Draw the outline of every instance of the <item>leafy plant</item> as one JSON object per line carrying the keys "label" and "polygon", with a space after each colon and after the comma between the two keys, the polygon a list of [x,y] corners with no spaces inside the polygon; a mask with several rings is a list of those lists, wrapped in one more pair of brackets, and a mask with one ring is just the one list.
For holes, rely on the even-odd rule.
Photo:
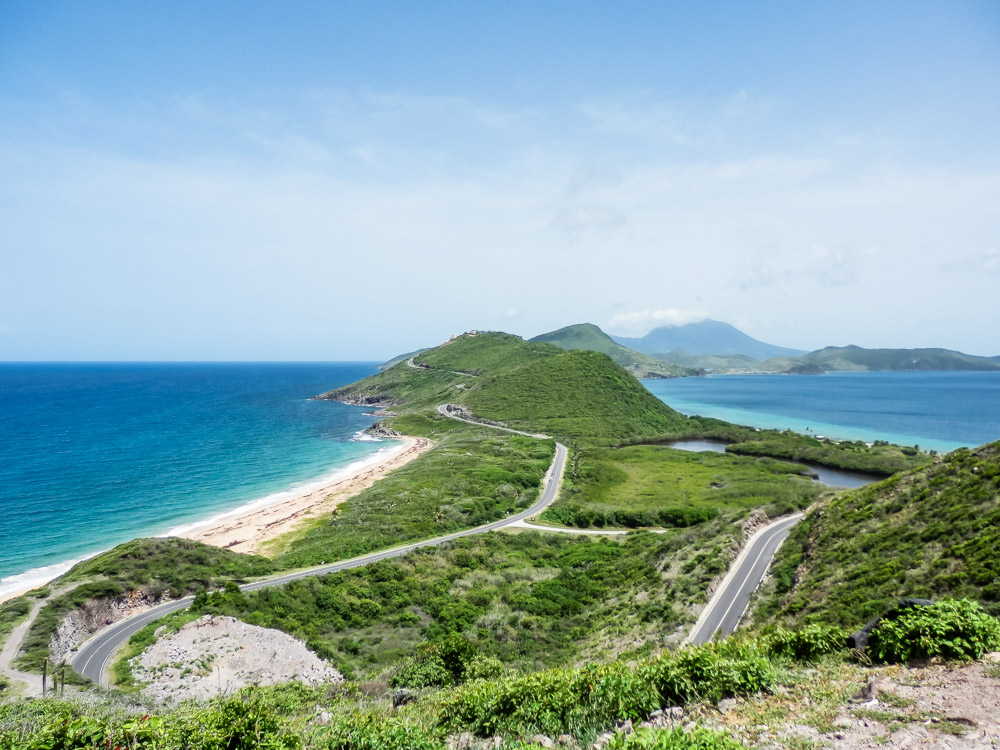
{"label": "leafy plant", "polygon": [[1000,622],[982,610],[978,603],[967,600],[944,600],[929,606],[909,608],[895,618],[881,621],[872,632],[868,647],[879,662],[905,662],[917,658],[941,657],[946,659],[967,660],[980,659],[984,653],[1000,648]]}
{"label": "leafy plant", "polygon": [[679,726],[668,729],[641,729],[630,735],[616,734],[608,745],[609,750],[741,750],[744,746],[731,738],[726,733],[699,727],[688,732]]}

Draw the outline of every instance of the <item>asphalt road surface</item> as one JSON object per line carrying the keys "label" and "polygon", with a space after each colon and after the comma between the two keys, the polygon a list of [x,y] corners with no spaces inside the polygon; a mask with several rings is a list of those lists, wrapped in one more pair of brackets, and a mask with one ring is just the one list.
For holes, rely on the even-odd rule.
{"label": "asphalt road surface", "polygon": [[802,514],[796,514],[772,523],[757,532],[747,543],[702,614],[688,638],[688,642],[696,645],[709,642],[719,633],[727,635],[735,631],[749,604],[750,598],[763,578],[776,552],[792,529],[801,520]]}
{"label": "asphalt road surface", "polygon": [[[401,556],[419,548],[436,546],[455,539],[501,529],[538,515],[555,499],[565,466],[567,451],[565,446],[557,442],[555,456],[546,477],[544,488],[538,500],[529,508],[509,517],[474,528],[369,554],[348,560],[314,567],[243,585],[241,589],[247,591],[283,584],[297,579],[341,571],[370,564],[377,561]],[[186,597],[151,608],[142,614],[119,622],[98,633],[82,645],[72,660],[72,667],[78,673],[100,684],[108,685],[108,667],[115,652],[135,633],[146,625],[168,614],[189,607],[194,597]],[[453,416],[442,410],[444,416]]]}

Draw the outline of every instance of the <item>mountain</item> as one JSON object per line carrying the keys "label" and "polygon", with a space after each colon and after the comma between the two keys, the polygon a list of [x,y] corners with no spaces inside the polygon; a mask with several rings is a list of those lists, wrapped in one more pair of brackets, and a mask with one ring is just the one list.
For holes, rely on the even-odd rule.
{"label": "mountain", "polygon": [[612,337],[617,343],[645,354],[660,355],[680,350],[687,355],[743,355],[759,360],[780,356],[798,356],[807,352],[773,345],[752,338],[728,323],[712,320],[704,321],[682,325],[667,325],[656,328],[640,338]]}
{"label": "mountain", "polygon": [[576,324],[534,337],[529,342],[544,342],[553,344],[565,350],[583,350],[600,352],[608,355],[614,361],[638,378],[677,377],[690,376],[698,374],[694,369],[658,359],[623,346],[615,341],[598,327],[592,324]]}
{"label": "mountain", "polygon": [[844,347],[828,347],[806,354],[800,358],[803,362],[816,365],[827,371],[877,370],[882,371],[943,371],[966,370],[1000,370],[1000,357],[982,357],[951,350],[935,348],[903,349],[868,349],[852,345]]}

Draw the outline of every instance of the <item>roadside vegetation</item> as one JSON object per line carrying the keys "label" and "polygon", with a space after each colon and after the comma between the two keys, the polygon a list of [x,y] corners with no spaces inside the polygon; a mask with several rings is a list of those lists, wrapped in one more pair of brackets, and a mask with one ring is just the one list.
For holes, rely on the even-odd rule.
{"label": "roadside vegetation", "polygon": [[281,568],[296,568],[347,558],[412,541],[431,537],[497,520],[526,508],[537,498],[539,487],[554,455],[554,443],[471,426],[468,430],[454,430],[431,451],[337,507],[331,516],[317,520],[307,531],[288,543],[274,561]]}
{"label": "roadside vegetation", "polygon": [[697,453],[660,446],[643,445],[618,448],[587,448],[576,453],[569,468],[560,499],[543,514],[542,519],[577,527],[687,527],[709,520],[727,511],[745,512],[749,509],[762,508],[771,517],[805,508],[825,489],[803,473],[808,471],[805,467],[765,458],[753,458],[717,453]]}
{"label": "roadside vegetation", "polygon": [[[943,716],[916,711],[913,702],[884,687],[871,690],[880,708],[849,704],[850,697],[884,675],[904,675],[898,667],[874,668],[857,663],[843,645],[844,630],[815,625],[794,630],[776,629],[734,637],[718,643],[597,664],[524,673],[492,670],[472,648],[442,650],[444,669],[461,662],[467,672],[481,670],[459,685],[410,693],[414,701],[395,709],[374,683],[349,683],[317,688],[294,684],[249,689],[203,703],[191,702],[175,707],[151,707],[124,697],[94,701],[46,700],[0,703],[0,745],[10,749],[115,747],[172,749],[201,748],[356,750],[435,750],[455,746],[457,735],[494,739],[493,747],[529,749],[544,746],[533,742],[541,734],[549,746],[554,738],[565,734],[574,745],[588,747],[601,733],[611,748],[689,748],[727,750],[760,741],[787,748],[805,747],[801,738],[782,727],[809,729],[821,738],[835,736],[838,713],[885,724],[890,732],[911,723],[948,738],[960,737],[969,729]],[[924,611],[925,619],[948,621],[929,651],[951,659],[945,641],[982,639],[983,649],[1000,649],[1000,624],[967,601]],[[631,727],[664,711],[683,713],[684,727],[669,722],[632,732]],[[737,697],[724,714],[716,706],[718,700]]]}
{"label": "roadside vegetation", "polygon": [[[607,659],[620,653],[625,642],[630,653],[646,653],[679,641],[692,619],[692,606],[704,601],[709,582],[721,573],[734,550],[737,526],[719,521],[700,528],[660,534],[638,532],[624,537],[598,538],[529,531],[478,535],[352,570],[251,592],[235,589],[199,595],[190,612],[173,616],[176,623],[207,614],[232,615],[252,624],[280,629],[297,637],[349,677],[390,680],[400,687],[424,687],[461,681],[466,673],[440,651],[454,649],[455,637],[476,655],[495,660],[498,669],[528,671],[590,659]],[[152,627],[132,639],[140,643],[152,636]]]}
{"label": "roadside vegetation", "polygon": [[939,459],[929,468],[903,474],[822,501],[792,533],[777,555],[771,587],[764,589],[757,615],[759,622],[775,617],[794,623],[817,621],[846,624],[865,620],[882,612],[898,597],[966,597],[980,601],[989,613],[1000,614],[1000,470],[1000,441],[974,450],[961,449]]}

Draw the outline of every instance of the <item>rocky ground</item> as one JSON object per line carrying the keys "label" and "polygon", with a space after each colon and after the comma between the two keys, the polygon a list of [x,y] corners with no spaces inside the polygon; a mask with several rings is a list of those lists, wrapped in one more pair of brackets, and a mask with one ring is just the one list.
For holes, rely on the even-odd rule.
{"label": "rocky ground", "polygon": [[750,744],[763,748],[836,748],[840,750],[926,748],[982,750],[1000,748],[1000,654],[991,654],[981,663],[960,665],[932,664],[908,667],[900,666],[877,668],[845,667],[837,676],[818,672],[798,688],[780,690],[778,695],[722,706],[722,715],[715,722]]}
{"label": "rocky ground", "polygon": [[154,700],[178,701],[190,698],[207,698],[222,694],[231,694],[247,685],[267,685],[295,680],[311,685],[343,681],[342,675],[306,648],[303,643],[280,631],[249,625],[233,618],[207,615],[182,627],[178,632],[161,637],[155,644],[133,660],[132,668],[136,683],[146,683],[142,694]]}

